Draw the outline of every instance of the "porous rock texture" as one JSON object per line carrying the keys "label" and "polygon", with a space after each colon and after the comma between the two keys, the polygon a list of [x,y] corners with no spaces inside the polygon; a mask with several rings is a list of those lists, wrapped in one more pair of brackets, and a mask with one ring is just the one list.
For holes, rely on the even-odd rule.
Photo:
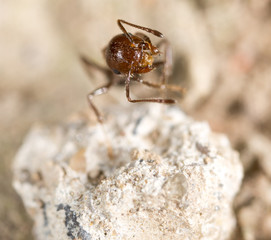
{"label": "porous rock texture", "polygon": [[176,107],[169,107],[157,104],[130,104],[129,108],[112,106],[106,111],[105,122],[103,127],[83,114],[78,114],[65,123],[57,127],[34,126],[27,136],[14,161],[14,187],[22,198],[26,208],[34,220],[34,234],[37,240],[64,239],[102,240],[107,239],[173,240],[178,239],[197,240],[228,239],[235,227],[235,218],[232,211],[232,201],[240,186],[243,174],[238,155],[231,147],[226,137],[212,132],[207,123],[197,122],[188,117]]}

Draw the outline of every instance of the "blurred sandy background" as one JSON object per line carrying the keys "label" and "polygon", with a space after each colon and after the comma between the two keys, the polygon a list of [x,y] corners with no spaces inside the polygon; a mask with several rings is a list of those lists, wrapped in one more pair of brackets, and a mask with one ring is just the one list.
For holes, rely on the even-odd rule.
{"label": "blurred sandy background", "polygon": [[[271,105],[271,0],[265,0],[166,0],[80,0],[76,1],[68,0],[0,0],[0,172],[0,239],[31,239],[31,227],[32,223],[24,209],[21,201],[12,188],[11,184],[12,178],[11,168],[12,160],[31,125],[38,122],[53,124],[65,121],[69,115],[87,108],[86,94],[106,79],[100,74],[95,72],[90,79],[82,67],[78,57],[81,52],[97,63],[105,65],[101,51],[113,36],[120,32],[116,22],[118,18],[159,30],[165,35],[172,45],[174,57],[173,75],[171,81],[187,88],[187,95],[178,104],[190,115],[197,119],[209,121],[213,130],[226,133],[232,141],[233,147],[240,152],[246,175],[242,189],[236,200],[235,208],[238,224],[233,239],[248,240],[257,239],[266,240],[271,239]],[[120,97],[116,97],[115,89],[108,95],[101,97],[96,101],[100,108],[112,101],[126,103],[123,88]],[[156,38],[151,36],[155,43]],[[129,28],[131,32],[137,31]]]}

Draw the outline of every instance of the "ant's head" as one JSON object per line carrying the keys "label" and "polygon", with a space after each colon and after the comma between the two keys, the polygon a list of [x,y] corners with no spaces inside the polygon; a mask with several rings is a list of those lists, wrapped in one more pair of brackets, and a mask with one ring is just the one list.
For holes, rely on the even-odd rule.
{"label": "ant's head", "polygon": [[140,47],[141,48],[145,51],[151,52],[149,53],[152,55],[156,55],[161,53],[157,47],[153,45],[150,39],[146,35],[140,34],[142,36],[139,36],[141,40],[139,43]]}
{"label": "ant's head", "polygon": [[142,50],[141,54],[141,58],[139,64],[142,69],[142,72],[148,72],[152,70],[153,68],[154,57],[159,54],[161,53],[157,47],[152,44],[149,38],[145,39],[139,43],[139,48],[143,49]]}

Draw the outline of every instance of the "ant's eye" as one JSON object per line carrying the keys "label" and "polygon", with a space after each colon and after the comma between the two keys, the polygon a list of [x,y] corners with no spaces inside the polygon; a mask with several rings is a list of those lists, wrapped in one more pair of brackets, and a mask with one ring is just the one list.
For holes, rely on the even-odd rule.
{"label": "ant's eye", "polygon": [[144,50],[149,50],[150,49],[149,44],[148,44],[144,42],[143,43],[142,41],[141,46]]}
{"label": "ant's eye", "polygon": [[116,69],[112,69],[112,71],[116,74],[122,74]]}

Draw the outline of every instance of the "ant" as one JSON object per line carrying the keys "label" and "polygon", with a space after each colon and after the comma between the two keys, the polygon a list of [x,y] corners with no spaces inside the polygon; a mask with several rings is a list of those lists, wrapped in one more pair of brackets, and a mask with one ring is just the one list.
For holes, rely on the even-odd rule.
{"label": "ant", "polygon": [[[112,38],[107,47],[103,51],[106,62],[108,66],[111,70],[97,65],[89,61],[85,58],[81,57],[82,61],[88,66],[97,68],[108,76],[109,82],[91,92],[87,95],[87,99],[90,106],[93,110],[99,122],[103,124],[103,120],[102,116],[94,104],[93,101],[94,96],[100,95],[106,93],[114,85],[124,82],[125,86],[127,100],[132,103],[141,102],[154,102],[168,104],[173,104],[177,102],[173,99],[163,98],[153,98],[131,99],[130,94],[130,84],[132,80],[143,84],[147,86],[163,90],[164,89],[168,89],[174,91],[184,91],[184,89],[178,86],[166,84],[171,71],[172,61],[171,49],[168,41],[164,39],[157,44],[157,47],[152,44],[150,38],[144,34],[138,32],[133,35],[133,34],[127,32],[123,25],[124,24],[134,27],[152,34],[159,38],[163,38],[163,34],[156,30],[133,24],[118,18],[117,23],[123,34],[119,34]],[[161,83],[153,83],[139,79],[140,74],[148,73],[160,65],[163,65],[163,71]],[[165,46],[164,61],[154,61],[154,57],[161,54],[158,48],[162,45],[163,43]],[[125,76],[125,81],[120,78],[115,78],[114,75]]]}

